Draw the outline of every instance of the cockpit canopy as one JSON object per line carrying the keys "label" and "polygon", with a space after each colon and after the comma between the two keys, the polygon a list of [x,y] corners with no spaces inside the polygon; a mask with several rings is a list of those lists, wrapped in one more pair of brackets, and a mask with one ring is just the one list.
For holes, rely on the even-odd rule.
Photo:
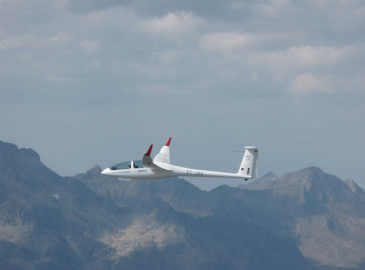
{"label": "cockpit canopy", "polygon": [[125,162],[114,165],[108,168],[111,170],[121,170],[135,168],[143,168],[142,161],[140,160],[136,161],[133,161]]}

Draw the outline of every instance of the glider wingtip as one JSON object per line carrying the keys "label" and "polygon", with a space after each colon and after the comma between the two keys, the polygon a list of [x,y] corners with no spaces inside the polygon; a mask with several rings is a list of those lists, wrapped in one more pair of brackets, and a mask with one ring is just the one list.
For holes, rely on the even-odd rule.
{"label": "glider wingtip", "polygon": [[148,156],[150,156],[152,150],[153,144],[151,144],[148,150],[145,155]]}
{"label": "glider wingtip", "polygon": [[165,146],[169,146],[171,141],[171,138],[173,137],[170,137],[165,145]]}

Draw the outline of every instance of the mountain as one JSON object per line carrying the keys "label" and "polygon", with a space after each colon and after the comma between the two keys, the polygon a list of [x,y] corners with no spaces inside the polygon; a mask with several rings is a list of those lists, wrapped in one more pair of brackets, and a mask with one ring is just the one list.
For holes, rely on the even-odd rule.
{"label": "mountain", "polygon": [[[45,166],[37,153],[30,149],[20,149],[14,145],[0,141],[0,269],[7,269],[308,269],[308,264],[293,240],[282,236],[253,221],[252,214],[245,216],[245,209],[253,211],[252,205],[246,206],[244,201],[227,199],[223,193],[202,191],[182,179],[177,178],[133,181],[119,181],[100,175],[100,168],[96,166],[84,174],[80,174],[74,177],[61,177]],[[240,213],[239,219],[232,214],[223,215],[224,208],[229,213]],[[256,192],[234,189],[243,192]]]}
{"label": "mountain", "polygon": [[270,186],[274,184],[274,182],[279,178],[272,172],[270,172],[259,178],[247,185],[242,184],[237,187],[239,188],[253,190],[260,190],[265,189]]}
{"label": "mountain", "polygon": [[343,181],[335,176],[325,173],[319,168],[312,167],[278,177],[271,172],[249,184],[234,188],[223,185],[208,192],[202,191],[183,179],[177,178],[123,181],[102,175],[100,167],[96,166],[85,172],[72,177],[61,177],[45,166],[36,152],[31,149],[20,149],[12,144],[0,142],[0,269],[324,269],[365,269],[365,192],[352,180]]}
{"label": "mountain", "polygon": [[[365,210],[364,191],[352,181],[344,182],[335,176],[325,173],[318,168],[312,167],[293,173],[287,173],[264,188],[256,187],[267,196],[267,208],[271,211],[288,214],[292,217],[292,225],[291,238],[294,239],[305,257],[310,260],[316,265],[324,265],[356,269],[364,267],[365,255]],[[256,189],[252,183],[245,188],[252,190]]]}
{"label": "mountain", "polygon": [[345,181],[346,184],[353,193],[359,198],[364,201],[365,201],[365,194],[364,190],[361,189],[356,183],[356,182],[350,179],[349,179]]}
{"label": "mountain", "polygon": [[80,182],[68,177],[64,178],[59,176],[41,163],[39,155],[30,149],[19,149],[13,144],[0,142],[0,188],[1,192],[0,209],[0,269],[91,269],[95,266],[101,268],[105,259],[112,258],[110,248],[92,236],[99,235],[102,231],[114,229],[124,218],[129,219],[128,213],[124,213],[113,201],[104,199]]}
{"label": "mountain", "polygon": [[[182,179],[175,178],[165,179],[123,181],[117,180],[100,175],[100,168],[75,176],[103,197],[111,199],[120,205],[126,205],[130,202],[146,199],[157,196],[165,201],[176,210],[189,214],[196,218],[216,217],[221,219],[248,222],[264,228],[278,236],[294,241],[314,269],[333,269],[337,267],[343,269],[358,269],[364,267],[365,255],[365,235],[364,204],[365,192],[353,181],[349,180],[345,182],[334,176],[323,172],[320,168],[311,167],[299,171],[285,174],[279,178],[271,172],[247,185],[242,185],[238,188],[234,188],[223,185],[209,192],[201,191]],[[110,189],[106,188],[106,181],[111,181],[114,186]]]}
{"label": "mountain", "polygon": [[138,179],[130,181],[119,180],[115,178],[101,175],[101,169],[99,166],[95,166],[84,174],[79,174],[73,177],[84,183],[96,193],[103,197],[111,199],[117,204],[122,207],[130,206],[142,200],[158,197],[166,201],[176,210],[191,214],[195,217],[205,217],[213,214],[207,206],[207,192],[201,190],[183,179],[176,178],[178,177],[159,179]]}

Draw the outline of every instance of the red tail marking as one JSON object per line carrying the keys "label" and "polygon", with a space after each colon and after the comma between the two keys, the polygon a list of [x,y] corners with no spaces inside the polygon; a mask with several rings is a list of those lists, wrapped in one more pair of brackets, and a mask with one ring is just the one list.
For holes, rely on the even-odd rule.
{"label": "red tail marking", "polygon": [[165,146],[169,146],[171,141],[171,137],[172,138],[171,136],[168,140],[168,141],[165,145]]}
{"label": "red tail marking", "polygon": [[150,156],[152,149],[153,145],[152,143],[148,150],[145,154],[146,156]]}

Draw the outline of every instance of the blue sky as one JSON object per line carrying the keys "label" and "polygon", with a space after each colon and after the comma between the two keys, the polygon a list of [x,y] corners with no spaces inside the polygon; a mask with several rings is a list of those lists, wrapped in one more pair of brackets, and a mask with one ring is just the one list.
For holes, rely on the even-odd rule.
{"label": "blue sky", "polygon": [[[338,1],[296,1],[282,0],[260,1],[152,1],[104,1],[58,0],[54,1],[0,0],[0,139],[37,151],[46,165],[62,176],[70,176],[84,172],[97,164],[104,168],[116,163],[133,159],[141,159],[150,144],[154,144],[153,155],[157,153],[171,135],[170,155],[172,164],[195,168],[236,172],[243,156],[235,150],[243,150],[245,145],[259,146],[259,175],[272,171],[279,176],[287,172],[315,166],[344,180],[350,178],[365,188],[365,32],[365,2],[360,0]],[[192,183],[203,189],[211,189],[222,184],[237,186],[241,181],[222,179],[190,178]]]}

